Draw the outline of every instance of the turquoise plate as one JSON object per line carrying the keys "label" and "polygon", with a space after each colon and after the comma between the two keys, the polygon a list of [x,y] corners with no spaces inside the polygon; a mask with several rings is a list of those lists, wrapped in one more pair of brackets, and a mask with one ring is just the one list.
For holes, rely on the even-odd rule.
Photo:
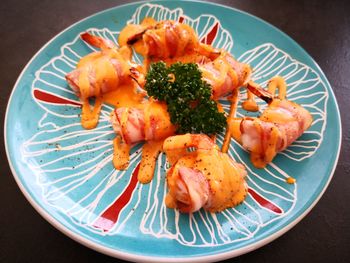
{"label": "turquoise plate", "polygon": [[[5,140],[8,158],[14,177],[25,196],[39,213],[55,227],[75,240],[93,249],[109,255],[130,260],[147,261],[184,261],[219,260],[245,253],[264,245],[283,234],[301,220],[317,202],[329,184],[337,162],[340,147],[341,125],[338,107],[332,90],[324,74],[310,56],[294,41],[276,28],[249,14],[227,7],[201,2],[164,1],[166,2],[136,3],[106,10],[76,23],[55,37],[34,56],[22,72],[13,90],[7,109],[5,125]],[[80,124],[80,103],[64,79],[65,74],[73,69],[80,58],[94,49],[79,39],[80,32],[88,31],[116,42],[119,31],[128,23],[138,23],[146,16],[151,16],[159,20],[170,19],[190,24],[197,32],[201,41],[228,50],[239,60],[250,64],[254,69],[252,79],[264,86],[272,76],[279,75],[285,77],[288,85],[288,98],[302,105],[312,113],[314,120],[310,129],[264,169],[256,169],[250,163],[248,154],[237,144],[232,141],[229,153],[234,159],[246,165],[248,172],[249,194],[243,204],[216,214],[200,211],[191,215],[184,215],[165,207],[164,200],[166,189],[164,178],[165,156],[160,156],[153,181],[146,185],[139,184],[136,179],[137,166],[140,160],[139,145],[132,150],[130,168],[126,171],[116,171],[112,164],[112,141],[114,133],[108,120],[112,107],[104,104],[98,127],[92,130],[83,130]],[[286,184],[285,179],[290,176],[297,178],[296,184]],[[239,107],[238,116],[248,114]],[[228,101],[222,100],[226,111],[229,106]],[[221,134],[218,138],[219,145],[222,140]]]}

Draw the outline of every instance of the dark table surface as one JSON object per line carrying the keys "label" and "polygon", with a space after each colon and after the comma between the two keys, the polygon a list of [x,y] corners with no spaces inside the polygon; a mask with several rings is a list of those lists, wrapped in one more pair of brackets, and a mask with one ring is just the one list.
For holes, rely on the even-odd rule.
{"label": "dark table surface", "polygon": [[[275,25],[294,39],[313,57],[323,70],[331,83],[339,104],[342,117],[343,133],[341,154],[333,179],[323,197],[310,213],[290,231],[271,243],[253,252],[236,258],[236,262],[300,262],[349,262],[350,258],[350,133],[350,80],[350,5],[343,1],[257,1],[244,0],[240,1],[216,1],[251,13]],[[77,0],[67,1],[37,0],[1,0],[0,5],[0,105],[2,124],[9,96],[13,86],[22,69],[38,49],[59,32],[75,22],[98,11],[132,1],[115,1],[107,0],[99,1]],[[113,258],[100,254],[81,245],[70,239],[58,231],[42,218],[31,206],[20,191],[11,173],[5,153],[3,140],[1,140],[0,212],[0,262],[115,262]]]}

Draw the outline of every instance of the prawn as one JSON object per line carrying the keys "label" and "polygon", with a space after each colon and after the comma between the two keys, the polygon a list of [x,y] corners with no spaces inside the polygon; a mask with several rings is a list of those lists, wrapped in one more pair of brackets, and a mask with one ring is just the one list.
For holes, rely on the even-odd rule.
{"label": "prawn", "polygon": [[[163,144],[163,150],[166,154],[171,166],[167,173],[167,183],[169,191],[166,197],[166,205],[171,208],[176,208],[185,213],[191,213],[197,211],[202,208],[211,212],[218,212],[230,207],[236,206],[243,201],[247,193],[247,185],[244,179],[247,173],[243,165],[237,163],[230,158],[227,154],[220,152],[216,144],[207,136],[203,134],[187,134],[168,137]],[[190,151],[192,147],[196,150]]]}
{"label": "prawn", "polygon": [[143,76],[138,69],[140,69],[139,66],[131,62],[132,50],[127,47],[121,47],[119,50],[112,41],[96,36],[90,34],[86,32],[80,36],[85,42],[102,50],[100,51],[94,52],[82,58],[77,65],[76,69],[67,74],[65,77],[69,85],[82,100],[92,97],[96,97],[113,90],[130,80],[131,78],[135,78],[142,82]]}
{"label": "prawn", "polygon": [[155,141],[164,139],[174,134],[175,132],[175,126],[170,122],[170,118],[165,103],[152,101],[147,103],[141,104],[139,108],[135,107],[121,107],[114,110],[111,115],[111,122],[114,130],[123,140],[127,144],[132,145],[138,143],[138,142],[154,140]]}
{"label": "prawn", "polygon": [[250,78],[251,72],[251,67],[247,64],[241,63],[236,60],[228,53],[222,50],[220,55],[212,61],[207,62],[203,64],[199,64],[199,68],[202,72],[203,80],[210,84],[212,88],[212,95],[213,99],[218,99],[232,92],[242,86],[246,85]]}
{"label": "prawn", "polygon": [[138,180],[142,183],[148,183],[153,177],[155,166],[155,162],[162,148],[162,140],[175,133],[175,127],[170,121],[170,120],[165,103],[150,101],[147,103],[140,104],[139,107],[121,107],[114,110],[111,115],[111,121],[113,128],[117,135],[114,141],[114,155],[113,162],[115,169],[122,170],[128,168],[130,148],[137,143],[146,142],[143,146],[142,151],[142,158],[140,168],[138,175]]}
{"label": "prawn", "polygon": [[[269,81],[269,91],[263,89],[253,82],[248,83],[247,88],[254,94],[266,102],[268,106],[261,116],[254,118],[250,117],[240,118],[235,118],[231,120],[232,130],[232,135],[251,155],[251,162],[258,168],[263,168],[274,159],[277,153],[283,151],[307,130],[311,126],[313,119],[311,114],[306,109],[294,102],[285,99],[286,93],[286,84],[282,77],[276,77]],[[279,93],[278,97],[274,97],[277,88],[279,89]]]}
{"label": "prawn", "polygon": [[147,18],[138,25],[129,25],[122,30],[118,40],[121,46],[127,45],[131,45],[135,46],[136,51],[145,57],[150,58],[153,60],[161,60],[169,58],[182,56],[195,50],[199,45],[198,37],[193,29],[189,26],[175,21],[169,20],[158,22],[151,18]]}

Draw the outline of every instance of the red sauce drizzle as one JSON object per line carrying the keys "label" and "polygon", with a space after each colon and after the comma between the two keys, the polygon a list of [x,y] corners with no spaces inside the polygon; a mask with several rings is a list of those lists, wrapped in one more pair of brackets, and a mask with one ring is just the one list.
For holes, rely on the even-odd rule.
{"label": "red sauce drizzle", "polygon": [[248,191],[249,193],[252,197],[254,199],[262,206],[278,214],[282,214],[283,212],[283,210],[275,204],[268,200],[263,197],[255,191],[253,189],[249,188]]}
{"label": "red sauce drizzle", "polygon": [[136,168],[134,170],[132,174],[132,177],[128,185],[125,189],[124,191],[115,202],[106,209],[102,214],[93,224],[94,227],[101,229],[106,232],[111,230],[118,220],[120,212],[122,211],[124,207],[128,204],[135,189],[138,181],[137,179],[140,165],[139,163]]}
{"label": "red sauce drizzle", "polygon": [[202,37],[201,43],[209,45],[211,45],[215,38],[217,33],[219,24],[217,23],[216,23],[208,34],[203,38]]}
{"label": "red sauce drizzle", "polygon": [[34,89],[33,94],[34,92],[34,97],[38,100],[49,103],[60,104],[68,105],[67,104],[78,106],[81,106],[81,103],[76,101],[64,98],[58,96],[47,92],[39,89]]}
{"label": "red sauce drizzle", "polygon": [[179,23],[183,23],[184,19],[184,17],[182,16],[180,16],[178,21]]}

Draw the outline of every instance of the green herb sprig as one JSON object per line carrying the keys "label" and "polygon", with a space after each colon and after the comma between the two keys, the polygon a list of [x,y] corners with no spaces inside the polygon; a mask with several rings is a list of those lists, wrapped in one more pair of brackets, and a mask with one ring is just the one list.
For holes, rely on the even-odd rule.
{"label": "green herb sprig", "polygon": [[177,62],[169,67],[163,62],[158,62],[151,65],[146,78],[145,88],[148,94],[158,100],[166,102],[170,116],[171,122],[178,127],[177,133],[198,133],[213,134],[221,132],[226,125],[226,118],[224,113],[218,111],[217,105],[215,101],[211,99],[211,88],[209,84],[202,80],[202,74],[196,63],[185,63]]}

